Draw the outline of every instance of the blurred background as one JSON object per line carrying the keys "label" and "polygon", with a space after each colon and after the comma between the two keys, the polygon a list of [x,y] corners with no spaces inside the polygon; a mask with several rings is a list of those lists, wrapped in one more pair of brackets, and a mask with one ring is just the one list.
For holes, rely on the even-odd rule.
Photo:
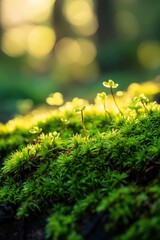
{"label": "blurred background", "polygon": [[152,81],[159,79],[160,69],[160,0],[151,1],[147,0],[82,0],[1,0],[1,11],[0,34],[1,41],[0,52],[0,121],[4,122],[18,114],[23,114],[44,103],[49,94],[57,91],[63,94],[65,100],[70,100],[74,97],[85,98],[91,100],[96,96],[97,92],[104,91],[101,81],[106,81],[111,78],[120,85],[119,90],[123,90],[127,89],[128,85],[133,82]]}

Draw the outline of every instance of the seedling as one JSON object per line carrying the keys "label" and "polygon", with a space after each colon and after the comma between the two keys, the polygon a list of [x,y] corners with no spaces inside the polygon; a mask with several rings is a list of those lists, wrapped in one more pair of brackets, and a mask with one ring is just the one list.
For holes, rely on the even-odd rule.
{"label": "seedling", "polygon": [[60,136],[60,135],[61,134],[56,131],[55,131],[51,133],[50,131],[49,136],[55,140],[56,139]]}
{"label": "seedling", "polygon": [[109,112],[107,111],[106,106],[106,93],[105,92],[100,92],[102,93],[98,93],[97,97],[98,95],[99,99],[100,97],[102,101],[105,114],[105,117],[107,117],[107,113],[110,117],[111,119],[111,116]]}
{"label": "seedling", "polygon": [[121,115],[123,115],[123,114],[120,109],[117,103],[113,92],[113,88],[117,88],[118,86],[118,85],[116,82],[115,84],[113,80],[109,80],[108,82],[103,82],[103,85],[107,88],[109,88],[112,96],[115,104]]}
{"label": "seedling", "polygon": [[35,144],[38,143],[38,139],[39,135],[42,131],[42,129],[37,126],[33,126],[31,130],[29,132],[33,134],[36,134],[36,139],[34,139],[34,142]]}
{"label": "seedling", "polygon": [[65,118],[61,118],[62,125],[62,129],[63,129],[69,124],[69,120]]}
{"label": "seedling", "polygon": [[149,100],[144,94],[140,94],[139,96],[134,98],[134,101],[138,103],[139,102],[141,102],[145,110],[148,112],[148,111],[147,107],[146,107],[149,102]]}
{"label": "seedling", "polygon": [[80,113],[81,113],[81,117],[82,125],[84,132],[84,136],[87,141],[87,134],[85,125],[84,120],[84,110],[86,107],[87,106],[83,106],[81,109],[77,109],[79,108],[75,109],[75,112]]}
{"label": "seedling", "polygon": [[62,118],[61,117],[61,121],[65,124],[63,125],[67,125],[69,123],[68,119]]}
{"label": "seedling", "polygon": [[133,104],[128,106],[128,108],[132,109],[130,110],[135,110],[135,111],[138,116],[139,110],[139,109],[143,108],[138,104],[136,103]]}
{"label": "seedling", "polygon": [[[92,239],[93,227],[99,227],[99,222],[104,228],[104,239],[107,234],[117,239],[152,239],[156,240],[160,239],[159,227],[160,223],[159,211],[160,195],[159,161],[160,157],[160,106],[149,103],[144,95],[138,96],[131,103],[132,112],[127,107],[129,100],[129,94],[135,97],[135,91],[126,93],[123,98],[117,98],[113,88],[117,104],[120,100],[124,106],[122,110],[124,117],[118,111],[110,94],[111,100],[118,113],[111,113],[112,121],[104,121],[104,111],[102,102],[105,98],[105,94],[100,94],[101,98],[97,97],[94,104],[89,105],[81,99],[77,99],[54,111],[43,110],[34,112],[26,116],[18,117],[4,124],[0,124],[0,215],[1,222],[14,214],[13,225],[27,218],[37,218],[46,219],[46,212],[44,206],[47,210],[47,220],[41,232],[45,239],[68,239],[77,240],[84,239],[84,235]],[[31,233],[30,238],[34,240],[37,230],[36,226]],[[85,140],[82,125],[85,121],[87,136]],[[93,215],[95,220],[91,229],[88,222],[92,220]],[[5,236],[6,230],[0,227],[0,234]],[[37,136],[37,143],[28,144]],[[106,108],[110,110],[106,96]],[[75,108],[79,115],[75,120]],[[28,219],[24,224],[26,230],[28,226]],[[102,106],[102,112],[99,111],[99,102]],[[84,228],[89,230],[86,235],[83,230]],[[81,222],[85,218],[89,219],[83,222],[83,228]],[[23,235],[26,240],[28,231]],[[145,111],[144,105],[148,110],[150,114]],[[81,130],[82,136],[77,133]],[[71,122],[68,126],[67,119]],[[62,131],[63,125],[67,126]],[[136,109],[139,115],[135,114]],[[96,239],[101,239],[100,235]],[[107,217],[107,221],[103,221]],[[154,239],[152,236],[154,231]]]}

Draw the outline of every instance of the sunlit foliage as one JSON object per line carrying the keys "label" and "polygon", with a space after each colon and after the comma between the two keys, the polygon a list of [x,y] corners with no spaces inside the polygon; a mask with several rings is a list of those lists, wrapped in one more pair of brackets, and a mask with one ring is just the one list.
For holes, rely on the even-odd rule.
{"label": "sunlit foliage", "polygon": [[[32,216],[41,216],[46,209],[45,222],[45,239],[66,239],[81,240],[86,239],[88,232],[92,237],[98,229],[103,235],[108,234],[114,239],[142,239],[147,240],[152,238],[154,231],[154,239],[159,240],[159,204],[160,194],[159,183],[160,133],[160,107],[157,103],[150,100],[143,94],[137,95],[132,94],[132,98],[128,99],[128,91],[119,96],[114,95],[123,113],[123,117],[117,109],[112,107],[113,96],[102,93],[97,94],[94,104],[82,99],[77,98],[63,104],[61,93],[55,93],[50,96],[63,105],[50,111],[46,110],[42,112],[36,110],[24,117],[17,117],[5,124],[0,124],[0,154],[1,158],[0,173],[0,200],[1,210],[6,204],[15,210],[13,221],[18,218],[25,223],[26,218],[32,219]],[[111,79],[104,84],[110,87],[119,87]],[[138,109],[129,107],[129,103],[133,105],[138,103],[142,106]],[[104,115],[104,102],[107,108],[108,114]],[[77,116],[76,112],[81,113],[81,119]],[[96,222],[96,228],[90,228],[90,223],[95,227]],[[88,230],[87,234],[84,228]]]}

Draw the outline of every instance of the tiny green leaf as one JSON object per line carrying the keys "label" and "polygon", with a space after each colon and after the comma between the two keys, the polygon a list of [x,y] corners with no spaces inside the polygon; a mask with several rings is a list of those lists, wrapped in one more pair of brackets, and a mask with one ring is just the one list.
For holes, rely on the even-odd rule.
{"label": "tiny green leaf", "polygon": [[31,128],[29,132],[33,134],[39,133],[42,132],[42,129],[37,126],[33,126],[32,129]]}
{"label": "tiny green leaf", "polygon": [[85,106],[83,106],[81,110],[82,111],[87,107]]}
{"label": "tiny green leaf", "polygon": [[139,105],[129,105],[128,108],[132,109],[137,110],[141,108],[143,108]]}
{"label": "tiny green leaf", "polygon": [[87,107],[85,106],[84,105],[81,109],[77,108],[74,110],[74,111],[78,113],[82,111]]}
{"label": "tiny green leaf", "polygon": [[134,101],[137,102],[142,102],[146,104],[150,101],[149,100],[144,94],[140,94],[138,97],[134,97]]}
{"label": "tiny green leaf", "polygon": [[79,109],[75,109],[74,111],[78,113],[82,110]]}
{"label": "tiny green leaf", "polygon": [[107,88],[117,88],[118,86],[118,84],[116,82],[115,84],[113,80],[109,80],[108,82],[103,82],[103,85]]}
{"label": "tiny green leaf", "polygon": [[69,123],[68,119],[62,118],[61,117],[61,121],[65,124],[68,124]]}
{"label": "tiny green leaf", "polygon": [[99,98],[102,98],[100,99],[105,100],[106,97],[106,93],[104,92],[99,93],[97,94]]}

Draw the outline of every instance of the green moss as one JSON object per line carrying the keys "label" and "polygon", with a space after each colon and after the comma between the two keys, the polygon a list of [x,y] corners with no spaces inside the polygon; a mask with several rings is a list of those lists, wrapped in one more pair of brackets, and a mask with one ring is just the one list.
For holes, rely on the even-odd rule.
{"label": "green moss", "polygon": [[[84,117],[85,125],[87,132],[87,142],[84,136],[81,120],[74,112],[74,108],[67,109],[69,104],[50,113],[46,113],[39,117],[32,114],[25,117],[16,118],[5,125],[0,125],[0,151],[1,157],[0,180],[0,204],[11,203],[16,206],[18,218],[29,217],[33,214],[41,214],[43,209],[48,209],[48,219],[46,225],[46,238],[57,239],[80,240],[85,238],[85,232],[82,228],[89,223],[94,223],[94,219],[98,219],[104,226],[105,231],[112,234],[113,239],[152,239],[159,239],[160,235],[158,229],[160,221],[160,191],[159,187],[160,179],[159,169],[160,149],[160,109],[158,105],[151,103],[147,103],[147,112],[145,108],[140,110],[138,114],[126,106],[123,98],[119,103],[124,115],[122,116],[107,106],[110,112],[110,116],[104,115],[104,109],[100,105],[94,104],[87,106],[85,112]],[[43,130],[35,136],[29,132],[35,126]],[[26,125],[22,123],[26,121]]]}

